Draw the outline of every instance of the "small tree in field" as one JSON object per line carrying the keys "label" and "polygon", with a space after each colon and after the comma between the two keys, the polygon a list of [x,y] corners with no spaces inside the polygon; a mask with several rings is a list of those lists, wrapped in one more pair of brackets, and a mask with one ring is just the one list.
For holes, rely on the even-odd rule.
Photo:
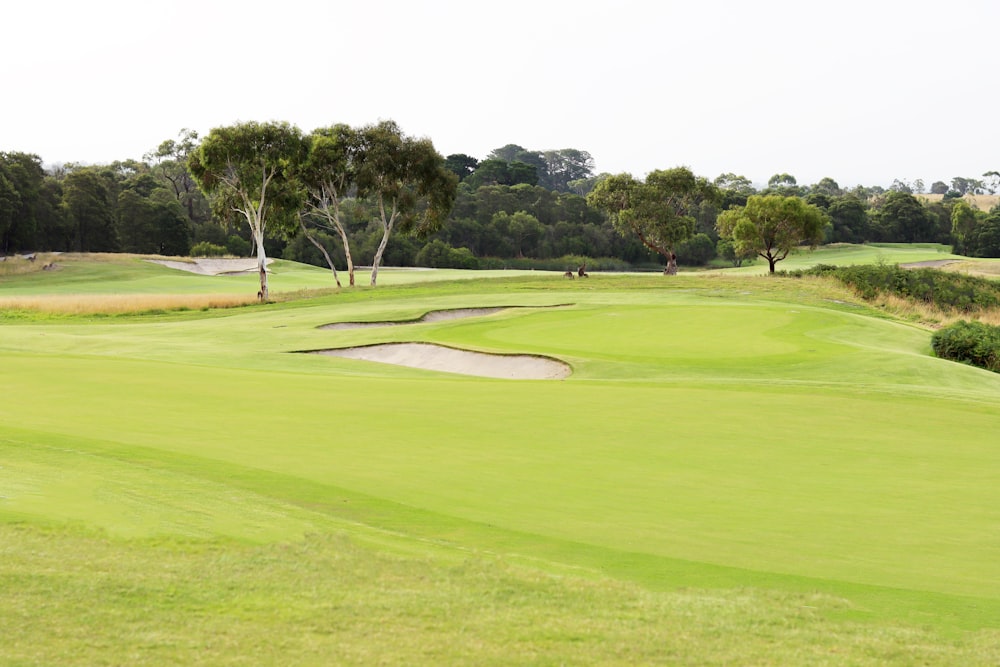
{"label": "small tree in field", "polygon": [[269,123],[248,122],[212,129],[188,159],[188,165],[192,175],[204,193],[212,199],[213,208],[222,219],[229,219],[234,213],[246,220],[250,227],[257,254],[260,279],[260,299],[265,301],[269,298],[264,241],[267,225],[288,230],[294,228],[301,205],[302,196],[291,174],[293,168],[304,159],[306,146],[300,131],[287,123]]}
{"label": "small tree in field", "polygon": [[774,273],[776,263],[786,258],[792,249],[804,243],[814,248],[823,238],[823,232],[828,219],[818,207],[805,203],[800,197],[775,195],[755,195],[748,198],[746,206],[730,209],[719,215],[716,224],[720,237],[732,239],[737,256],[759,255],[768,261],[770,273]]}
{"label": "small tree in field", "polygon": [[651,172],[644,181],[638,181],[628,173],[611,176],[599,182],[587,196],[588,205],[608,212],[615,229],[624,237],[635,234],[646,247],[664,257],[666,261],[664,275],[671,275],[677,272],[675,249],[678,244],[691,237],[696,227],[695,212],[703,202],[718,202],[720,198],[719,190],[704,178],[695,176],[687,167]]}

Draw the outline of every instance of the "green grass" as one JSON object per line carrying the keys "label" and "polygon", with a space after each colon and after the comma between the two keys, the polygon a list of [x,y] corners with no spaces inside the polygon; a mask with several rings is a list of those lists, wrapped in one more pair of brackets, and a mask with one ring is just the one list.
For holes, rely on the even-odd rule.
{"label": "green grass", "polygon": [[[349,663],[991,664],[1000,658],[1000,488],[995,484],[1000,376],[930,357],[930,332],[887,319],[829,281],[741,276],[595,276],[572,282],[546,274],[508,279],[432,281],[433,271],[422,282],[340,292],[286,303],[209,313],[17,320],[0,328],[0,381],[9,389],[0,405],[0,631],[18,627],[17,640],[0,643],[0,664],[310,664]],[[480,350],[557,355],[575,368],[568,381],[486,380],[292,352],[336,346],[402,340],[428,341]],[[350,331],[322,331],[317,326],[336,321],[407,319],[437,308],[527,305],[484,318]]]}

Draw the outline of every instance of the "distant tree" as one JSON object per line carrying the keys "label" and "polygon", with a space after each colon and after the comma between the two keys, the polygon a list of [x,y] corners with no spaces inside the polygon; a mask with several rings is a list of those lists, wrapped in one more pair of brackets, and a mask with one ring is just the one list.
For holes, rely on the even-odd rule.
{"label": "distant tree", "polygon": [[985,215],[975,210],[964,200],[958,200],[951,206],[951,233],[956,253],[972,256],[977,254],[978,229]]}
{"label": "distant tree", "polygon": [[866,207],[863,202],[853,195],[834,198],[826,210],[832,225],[831,241],[842,243],[863,243],[870,239],[871,232],[869,215]]}
{"label": "distant tree", "polygon": [[675,247],[694,233],[696,222],[693,214],[704,200],[718,202],[721,198],[718,189],[704,177],[696,177],[686,166],[671,169],[652,171],[643,182],[637,180],[629,174],[620,174],[601,181],[587,197],[589,205],[607,212],[615,228],[622,236],[635,235],[649,249],[663,256],[667,262],[663,273],[671,275],[677,272]]}
{"label": "distant tree", "polygon": [[945,183],[941,181],[935,181],[931,186],[930,191],[932,194],[936,194],[943,195],[948,192],[949,186]]}
{"label": "distant tree", "polygon": [[716,256],[716,245],[708,235],[703,233],[698,233],[685,240],[678,244],[676,251],[678,263],[689,266],[701,266],[706,264]]}
{"label": "distant tree", "polygon": [[888,192],[884,202],[874,216],[875,226],[884,241],[908,243],[938,241],[935,220],[917,198],[911,194],[897,191]]}
{"label": "distant tree", "polygon": [[729,173],[725,173],[718,176],[713,182],[720,192],[722,197],[720,208],[725,209],[734,206],[740,206],[745,205],[747,198],[757,192],[752,182],[746,176]]}
{"label": "distant tree", "polygon": [[463,181],[467,177],[475,171],[479,164],[479,160],[465,154],[450,154],[445,159],[445,167],[451,171],[458,177],[459,181]]}
{"label": "distant tree", "polygon": [[520,258],[524,257],[524,251],[528,243],[536,240],[544,234],[545,228],[534,216],[524,211],[518,211],[511,215],[500,211],[493,216],[492,225],[510,239],[516,257]]}
{"label": "distant tree", "polygon": [[270,123],[247,122],[213,129],[189,156],[188,163],[191,173],[201,189],[210,197],[218,214],[226,220],[235,213],[249,224],[257,255],[260,280],[260,298],[265,301],[269,299],[266,252],[264,242],[268,225],[287,232],[294,230],[303,197],[292,177],[292,170],[305,158],[307,147],[300,130],[286,123]]}
{"label": "distant tree", "polygon": [[115,222],[115,211],[116,197],[114,179],[98,167],[73,167],[63,180],[63,194],[62,201],[66,216],[72,227],[73,240],[72,247],[76,252],[117,252],[120,247]]}
{"label": "distant tree", "polygon": [[889,188],[890,191],[908,194],[913,194],[913,189],[910,183],[899,179],[894,179],[892,183]]}
{"label": "distant tree", "polygon": [[829,177],[824,177],[817,183],[810,187],[810,192],[827,195],[827,196],[834,197],[842,195],[843,191],[835,180]]}
{"label": "distant tree", "polygon": [[976,231],[976,255],[982,257],[1000,257],[1000,211],[994,210],[983,220]]}
{"label": "distant tree", "polygon": [[773,195],[756,195],[749,198],[746,207],[727,210],[720,215],[717,224],[720,237],[733,239],[737,255],[745,256],[753,252],[768,261],[770,273],[774,273],[776,263],[785,259],[793,248],[803,244],[815,247],[823,238],[823,231],[828,219],[816,206],[806,204],[800,197]]}
{"label": "distant tree", "polygon": [[990,195],[996,194],[1000,188],[1000,172],[993,170],[995,171],[988,171],[983,174],[984,181],[984,186]]}
{"label": "distant tree", "polygon": [[961,177],[956,177],[952,179],[952,188],[962,195],[972,195],[983,194],[985,190],[984,182],[976,179]]}
{"label": "distant tree", "polygon": [[426,236],[439,229],[450,212],[456,196],[458,178],[444,166],[444,159],[434,148],[430,140],[413,138],[403,134],[397,124],[391,120],[359,128],[354,175],[358,198],[369,200],[375,208],[382,235],[374,254],[370,283],[376,286],[378,271],[391,234],[397,228],[403,232]]}
{"label": "distant tree", "polygon": [[151,164],[154,172],[168,183],[176,199],[183,207],[190,222],[194,225],[206,222],[211,214],[207,200],[199,189],[188,167],[188,158],[198,145],[198,132],[185,128],[180,131],[178,140],[164,140],[156,150],[145,154],[144,159]]}
{"label": "distant tree", "polygon": [[543,152],[542,156],[545,161],[549,189],[565,192],[571,191],[570,183],[592,177],[594,168],[594,161],[589,152],[568,148],[557,150],[548,150]]}
{"label": "distant tree", "polygon": [[36,239],[40,223],[45,172],[40,159],[37,155],[18,152],[0,152],[0,254],[5,255],[13,250],[26,249],[35,249]]}

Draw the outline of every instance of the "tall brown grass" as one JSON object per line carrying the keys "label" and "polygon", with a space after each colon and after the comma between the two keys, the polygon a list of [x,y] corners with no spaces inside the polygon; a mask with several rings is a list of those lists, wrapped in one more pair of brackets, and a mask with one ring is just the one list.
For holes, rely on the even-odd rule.
{"label": "tall brown grass", "polygon": [[181,294],[103,294],[89,295],[51,295],[0,297],[0,310],[17,310],[56,314],[80,315],[99,314],[122,314],[161,311],[198,310],[244,306],[257,302],[256,295],[235,295],[227,294],[217,295]]}
{"label": "tall brown grass", "polygon": [[868,303],[898,318],[932,329],[937,329],[961,320],[974,320],[993,325],[1000,326],[1000,309],[990,309],[967,313],[951,310],[944,310],[923,302],[891,295],[881,295]]}

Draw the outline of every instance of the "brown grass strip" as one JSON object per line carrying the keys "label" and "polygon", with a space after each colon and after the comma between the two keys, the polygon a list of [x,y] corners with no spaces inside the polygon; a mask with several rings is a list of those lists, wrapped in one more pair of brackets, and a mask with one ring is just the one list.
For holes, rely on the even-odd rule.
{"label": "brown grass strip", "polygon": [[198,310],[237,307],[257,303],[256,295],[207,294],[203,295],[191,294],[109,294],[85,295],[52,295],[0,297],[0,310],[23,310],[46,313],[76,315],[101,314],[121,314],[163,311]]}

